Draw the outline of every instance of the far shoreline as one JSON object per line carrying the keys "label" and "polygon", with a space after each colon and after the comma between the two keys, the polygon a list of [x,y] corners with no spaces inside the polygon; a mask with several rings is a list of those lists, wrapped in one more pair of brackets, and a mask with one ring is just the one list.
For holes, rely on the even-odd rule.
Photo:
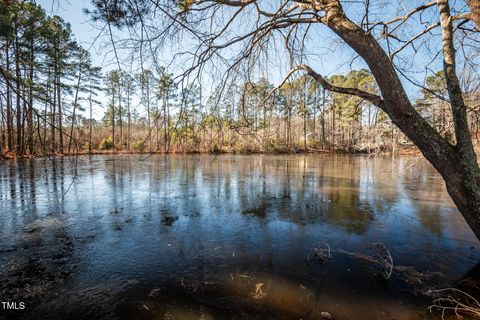
{"label": "far shoreline", "polygon": [[95,150],[91,152],[51,153],[31,155],[16,156],[15,154],[9,155],[1,155],[0,160],[12,160],[29,159],[56,158],[82,156],[109,155],[144,155],[148,156],[153,155],[305,155],[309,154],[334,155],[355,155],[386,156],[390,155],[409,156],[421,156],[421,152],[415,147],[402,147],[397,149],[393,152],[389,150],[374,151],[368,152],[365,150],[351,151],[340,149],[331,150],[313,149],[284,150],[266,151],[255,150],[253,151],[224,150],[212,151],[198,151],[194,150],[188,151],[171,151],[167,152],[161,151],[120,151],[109,151]]}

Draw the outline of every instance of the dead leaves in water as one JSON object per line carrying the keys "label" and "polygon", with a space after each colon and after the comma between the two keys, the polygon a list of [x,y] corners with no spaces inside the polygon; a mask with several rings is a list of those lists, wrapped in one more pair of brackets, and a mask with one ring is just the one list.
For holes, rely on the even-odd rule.
{"label": "dead leaves in water", "polygon": [[251,296],[255,299],[260,299],[266,296],[266,292],[265,294],[262,290],[262,286],[263,288],[264,283],[256,283],[255,286],[255,293]]}

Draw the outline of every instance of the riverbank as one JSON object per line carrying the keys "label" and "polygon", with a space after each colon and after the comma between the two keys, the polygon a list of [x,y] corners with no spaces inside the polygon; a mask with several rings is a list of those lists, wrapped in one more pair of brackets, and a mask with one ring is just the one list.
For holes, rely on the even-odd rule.
{"label": "riverbank", "polygon": [[94,150],[90,152],[86,151],[75,152],[57,153],[29,154],[18,156],[13,152],[0,155],[0,159],[6,160],[11,159],[22,159],[37,158],[52,157],[75,156],[102,155],[113,155],[136,154],[144,155],[167,154],[203,154],[207,155],[218,154],[237,154],[248,155],[259,154],[272,155],[307,154],[347,154],[392,155],[405,155],[420,156],[421,152],[415,147],[408,146],[395,149],[395,153],[390,150],[379,150],[375,149],[369,150],[326,149],[310,148],[305,149],[301,148],[262,150],[251,149],[233,150],[224,149],[202,150],[171,150],[166,152],[164,151],[148,151],[134,150],[130,151],[126,150]]}

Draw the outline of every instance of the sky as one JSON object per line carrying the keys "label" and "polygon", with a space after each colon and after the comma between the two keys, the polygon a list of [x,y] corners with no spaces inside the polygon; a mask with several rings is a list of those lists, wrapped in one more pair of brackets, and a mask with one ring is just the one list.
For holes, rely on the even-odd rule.
{"label": "sky", "polygon": [[[70,23],[75,39],[85,48],[90,49],[94,64],[103,66],[107,70],[117,67],[116,63],[112,63],[113,57],[103,45],[106,39],[96,39],[99,34],[98,26],[93,27],[89,21],[88,17],[83,12],[83,8],[92,8],[90,0],[37,0],[36,2],[46,10],[49,15],[55,14],[61,16],[66,22]],[[328,63],[323,63],[319,66],[324,74],[328,75],[339,71],[340,66],[344,57],[339,51],[334,55],[328,56]],[[275,80],[281,81],[282,75],[277,75]],[[119,33],[115,29],[113,33]],[[165,56],[163,60],[169,60]],[[95,42],[93,46],[91,44]]]}

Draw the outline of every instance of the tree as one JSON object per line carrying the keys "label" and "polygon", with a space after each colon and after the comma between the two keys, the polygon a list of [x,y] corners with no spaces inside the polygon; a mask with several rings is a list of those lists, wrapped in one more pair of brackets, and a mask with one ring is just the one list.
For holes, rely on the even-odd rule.
{"label": "tree", "polygon": [[98,96],[98,92],[102,90],[101,89],[100,85],[102,77],[101,72],[101,68],[97,67],[90,67],[87,72],[88,94],[87,99],[89,107],[88,130],[89,131],[88,138],[88,152],[92,154],[92,139],[93,125],[95,120],[93,118],[93,106],[101,106],[101,103],[94,98]]}
{"label": "tree", "polygon": [[[131,133],[132,115],[131,104],[132,100],[136,87],[135,79],[128,73],[123,71],[121,74],[121,79],[122,91],[125,92],[124,101],[126,105],[127,130],[126,145],[127,150],[130,151],[131,149],[131,141],[132,137]],[[123,131],[121,135],[123,140]],[[120,120],[122,117],[120,114]],[[123,147],[123,142],[122,145]]]}
{"label": "tree", "polygon": [[[332,95],[332,101],[333,115],[338,114],[341,130],[341,136],[342,146],[347,149],[352,148],[362,136],[364,124],[367,122],[367,132],[370,128],[370,120],[371,116],[370,112],[371,103],[356,96],[343,94],[334,92]],[[371,74],[368,70],[362,69],[360,70],[353,70],[344,75],[335,75],[328,78],[329,82],[334,85],[341,87],[345,87],[354,88],[375,94],[377,90],[376,84]],[[364,121],[364,109],[368,109],[367,121]]]}
{"label": "tree", "polygon": [[115,151],[115,136],[116,120],[116,116],[121,105],[116,106],[116,103],[120,103],[120,92],[120,70],[111,70],[106,74],[105,79],[105,91],[111,98],[108,110],[104,118],[104,123],[107,125],[111,125],[112,131],[112,150]]}
{"label": "tree", "polygon": [[[156,95],[157,99],[162,101],[163,122],[164,132],[163,136],[164,146],[164,151],[168,153],[170,146],[170,134],[169,130],[170,126],[170,101],[176,98],[174,94],[176,87],[172,79],[172,75],[167,73],[166,73],[164,69],[160,71],[160,75],[158,79],[156,91]],[[158,119],[159,115],[155,118]]]}
{"label": "tree", "polygon": [[70,66],[67,61],[70,57],[72,48],[75,44],[71,38],[71,34],[70,25],[64,21],[60,16],[53,16],[47,20],[46,25],[45,36],[50,42],[46,52],[53,70],[53,102],[51,126],[52,144],[52,151],[54,152],[56,148],[55,132],[58,125],[58,131],[59,143],[58,148],[61,154],[64,152],[63,110],[62,101],[62,89],[69,90],[70,88],[63,83],[63,78],[68,76]]}
{"label": "tree", "polygon": [[[63,115],[64,107],[60,104],[65,97],[65,93],[69,94],[70,87],[68,83],[72,68],[71,57],[76,47],[71,35],[70,26],[58,17],[48,17],[43,9],[31,1],[10,1],[0,3],[0,24],[1,34],[0,41],[2,60],[0,64],[0,73],[3,78],[6,95],[4,100],[6,117],[5,121],[6,131],[6,142],[9,152],[14,150],[17,156],[35,153],[36,144],[40,146],[45,150],[46,138],[46,127],[48,122],[51,129],[51,152],[56,152],[56,138],[58,134],[60,151],[63,152]],[[37,139],[34,138],[35,120],[42,120],[44,125],[43,138],[40,132],[41,128],[37,125]],[[41,103],[52,108],[50,114],[38,112],[38,107]]]}
{"label": "tree", "polygon": [[12,21],[13,15],[12,10],[12,6],[8,6],[6,2],[0,2],[0,33],[3,46],[4,60],[5,61],[4,70],[2,73],[5,85],[5,100],[6,133],[7,151],[12,151],[14,146],[13,139],[13,120],[12,97],[12,86],[11,82],[13,77],[10,72],[11,61],[10,58],[11,54],[10,50],[13,40],[13,26]]}
{"label": "tree", "polygon": [[74,55],[78,63],[76,64],[78,69],[76,77],[76,82],[74,86],[74,92],[75,90],[74,98],[72,104],[72,109],[71,124],[69,141],[68,146],[68,152],[70,153],[72,145],[72,142],[74,142],[74,127],[76,123],[76,115],[77,109],[84,110],[79,103],[81,99],[80,95],[83,93],[89,92],[89,88],[83,84],[88,81],[90,77],[94,76],[95,71],[93,69],[91,60],[89,52],[80,47],[75,46],[75,50]]}
{"label": "tree", "polygon": [[427,77],[425,83],[425,88],[421,90],[421,97],[416,102],[417,109],[438,132],[446,139],[452,142],[454,141],[454,135],[451,126],[452,120],[449,112],[448,111],[449,107],[448,98],[447,87],[443,71],[439,71],[432,75]]}
{"label": "tree", "polygon": [[[279,34],[285,39],[284,34],[293,35],[285,38],[286,49],[295,65],[286,77],[298,72],[304,72],[313,78],[329,91],[356,96],[376,106],[386,113],[393,123],[418,147],[425,157],[438,171],[444,179],[449,193],[474,233],[480,238],[480,171],[468,128],[467,113],[456,69],[454,41],[454,22],[478,18],[478,1],[468,1],[474,11],[452,15],[449,0],[436,0],[423,5],[390,20],[384,20],[377,14],[378,21],[371,20],[370,5],[364,7],[363,12],[357,7],[346,12],[340,0],[324,0],[286,1],[275,5],[254,0],[242,1],[226,0],[182,1],[177,8],[168,8],[163,1],[151,2],[152,6],[166,13],[165,19],[170,19],[170,24],[158,24],[159,37],[163,42],[175,31],[182,30],[198,38],[194,64],[185,73],[191,73],[196,70],[203,70],[208,62],[217,57],[221,57],[224,49],[234,50],[240,48],[239,54],[231,59],[226,72],[228,76],[242,62],[246,62],[247,70],[254,70],[252,64],[258,58],[270,39],[277,39]],[[432,30],[441,27],[441,52],[454,126],[456,144],[452,144],[440,134],[417,112],[407,94],[400,77],[400,71],[395,62],[395,58]],[[375,79],[379,89],[379,94],[356,88],[344,87],[333,84],[304,62],[303,54],[311,25],[323,25],[337,36],[360,57],[367,66]],[[403,24],[415,22],[416,13],[435,10],[439,13],[439,20],[427,28],[417,27],[418,33],[392,46],[392,41],[400,38],[398,32]],[[110,12],[126,8],[130,0],[114,1],[100,16],[108,20],[112,18]],[[141,17],[144,22],[150,16],[138,10],[130,10],[128,17]],[[229,30],[242,25],[241,34]],[[153,15],[150,22],[163,20]],[[147,6],[148,1],[135,1]],[[115,15],[115,22],[123,18]],[[406,31],[405,36],[411,35]]]}
{"label": "tree", "polygon": [[142,72],[136,75],[137,82],[138,82],[141,90],[141,94],[140,101],[144,106],[146,110],[147,116],[148,135],[149,145],[149,151],[152,152],[151,116],[150,99],[150,92],[154,90],[155,80],[153,73],[147,69],[143,69]]}

